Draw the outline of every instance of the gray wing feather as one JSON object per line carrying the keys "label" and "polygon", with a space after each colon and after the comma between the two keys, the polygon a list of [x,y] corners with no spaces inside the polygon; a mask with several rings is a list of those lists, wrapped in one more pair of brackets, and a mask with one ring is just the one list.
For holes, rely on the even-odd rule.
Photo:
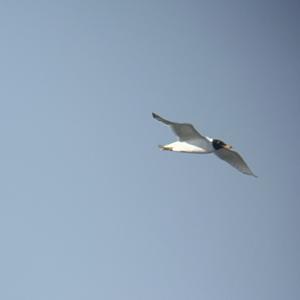
{"label": "gray wing feather", "polygon": [[179,141],[185,141],[199,139],[204,138],[205,140],[205,137],[200,134],[193,126],[192,124],[184,123],[176,123],[165,119],[154,113],[152,113],[153,118],[171,127],[171,128],[175,134],[179,139]]}
{"label": "gray wing feather", "polygon": [[235,151],[223,148],[214,152],[219,158],[225,161],[238,170],[243,173],[249,175],[253,175],[251,176],[257,177],[251,170],[246,163],[239,153]]}

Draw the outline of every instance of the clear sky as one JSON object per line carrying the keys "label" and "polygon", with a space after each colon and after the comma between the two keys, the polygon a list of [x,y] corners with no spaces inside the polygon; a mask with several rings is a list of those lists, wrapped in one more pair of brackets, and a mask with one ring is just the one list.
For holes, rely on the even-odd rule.
{"label": "clear sky", "polygon": [[[300,299],[299,173],[300,55],[300,6],[298,1],[222,1],[163,1],[0,1],[0,81],[1,188],[0,193],[0,298],[30,300],[100,299],[111,300],[200,300],[265,300]],[[243,175],[213,155],[189,155],[159,151],[157,145],[171,142],[175,139],[169,129],[151,118],[152,110],[171,120],[193,123],[200,132],[233,145],[244,157],[258,178]]]}

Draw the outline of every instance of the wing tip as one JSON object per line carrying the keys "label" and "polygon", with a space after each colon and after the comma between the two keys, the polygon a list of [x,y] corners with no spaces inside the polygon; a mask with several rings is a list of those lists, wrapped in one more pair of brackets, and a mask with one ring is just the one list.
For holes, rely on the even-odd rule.
{"label": "wing tip", "polygon": [[152,112],[152,116],[154,119],[158,118],[158,115],[156,113]]}
{"label": "wing tip", "polygon": [[158,121],[159,121],[169,126],[173,124],[174,123],[170,121],[163,118],[159,115],[153,112],[152,113],[152,117]]}
{"label": "wing tip", "polygon": [[256,178],[257,178],[259,177],[250,170],[249,171],[243,172],[241,172],[247,175],[252,176]]}

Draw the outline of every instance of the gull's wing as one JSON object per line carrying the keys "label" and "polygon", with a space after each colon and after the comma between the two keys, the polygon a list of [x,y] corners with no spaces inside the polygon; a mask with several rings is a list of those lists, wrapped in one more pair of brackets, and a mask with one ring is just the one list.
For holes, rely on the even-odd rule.
{"label": "gull's wing", "polygon": [[253,175],[251,176],[257,177],[251,170],[246,163],[239,153],[235,151],[223,148],[220,149],[215,151],[214,153],[221,159],[225,161],[238,170],[243,173],[249,175]]}
{"label": "gull's wing", "polygon": [[171,127],[171,128],[175,134],[179,139],[179,141],[186,141],[198,139],[206,139],[206,137],[202,136],[193,126],[193,125],[186,123],[176,123],[165,119],[154,113],[152,113],[153,118]]}

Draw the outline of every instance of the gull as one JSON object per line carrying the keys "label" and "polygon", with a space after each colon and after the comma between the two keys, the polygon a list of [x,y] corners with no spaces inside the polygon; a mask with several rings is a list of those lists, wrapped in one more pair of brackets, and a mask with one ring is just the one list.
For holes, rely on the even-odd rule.
{"label": "gull", "polygon": [[213,153],[221,159],[228,163],[239,171],[247,175],[257,177],[251,170],[246,163],[239,153],[233,150],[231,145],[227,144],[222,141],[218,139],[214,139],[207,136],[202,135],[196,130],[192,124],[186,123],[178,123],[167,120],[155,113],[152,113],[153,118],[169,126],[178,138],[178,141],[163,146],[159,145],[160,149],[162,150],[178,152],[189,153],[206,154]]}

